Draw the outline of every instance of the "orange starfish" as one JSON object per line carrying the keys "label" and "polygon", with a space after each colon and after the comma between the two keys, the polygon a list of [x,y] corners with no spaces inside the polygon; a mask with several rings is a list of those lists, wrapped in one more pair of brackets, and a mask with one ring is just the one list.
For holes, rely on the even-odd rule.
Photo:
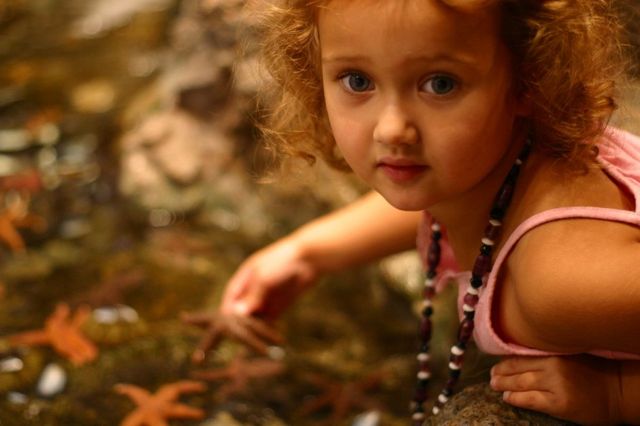
{"label": "orange starfish", "polygon": [[17,195],[7,202],[4,196],[0,196],[0,204],[6,204],[4,210],[0,210],[0,241],[4,241],[7,246],[15,253],[21,252],[25,252],[25,244],[23,239],[16,228],[29,228],[39,231],[43,231],[46,227],[46,223],[43,218],[29,212],[28,208],[30,199],[28,196]]}
{"label": "orange starfish", "polygon": [[335,381],[314,373],[307,373],[308,380],[323,390],[322,394],[305,402],[300,409],[298,414],[304,417],[321,409],[321,408],[329,406],[332,412],[330,424],[337,424],[340,420],[344,419],[353,408],[376,409],[380,409],[380,404],[368,395],[367,392],[381,384],[386,375],[383,370],[370,374],[358,380],[344,383]]}
{"label": "orange starfish", "polygon": [[185,380],[164,385],[154,394],[140,387],[129,384],[118,384],[114,386],[116,392],[128,396],[138,407],[123,419],[120,426],[169,426],[165,420],[170,418],[183,419],[193,419],[195,420],[204,418],[204,410],[191,407],[174,401],[183,393],[201,392],[207,389],[203,382]]}
{"label": "orange starfish", "polygon": [[281,344],[284,340],[277,330],[264,321],[252,316],[225,313],[219,311],[208,313],[186,313],[182,315],[182,320],[186,323],[206,329],[205,333],[192,357],[193,362],[199,363],[204,360],[208,351],[213,349],[226,337],[239,342],[263,355],[267,355],[270,344]]}
{"label": "orange starfish", "polygon": [[266,358],[247,359],[244,355],[235,358],[225,367],[210,370],[198,371],[191,374],[194,378],[210,381],[217,381],[224,380],[225,382],[216,393],[216,397],[224,401],[230,396],[234,394],[243,392],[247,388],[250,381],[255,378],[264,378],[281,374],[285,368],[282,362]]}
{"label": "orange starfish", "polygon": [[97,357],[98,351],[97,347],[83,335],[80,328],[90,314],[90,309],[85,306],[78,308],[73,318],[70,318],[70,307],[66,304],[62,303],[57,305],[55,311],[46,319],[44,328],[40,330],[29,331],[17,334],[9,337],[9,341],[15,345],[25,345],[29,346],[42,345],[50,345],[61,355],[67,358],[75,365],[80,365],[93,360]]}

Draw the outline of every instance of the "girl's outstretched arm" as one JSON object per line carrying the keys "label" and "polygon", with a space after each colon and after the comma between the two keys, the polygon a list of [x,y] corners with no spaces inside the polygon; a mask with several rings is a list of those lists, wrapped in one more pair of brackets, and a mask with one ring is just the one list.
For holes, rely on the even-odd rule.
{"label": "girl's outstretched arm", "polygon": [[243,262],[229,281],[223,297],[221,308],[225,312],[261,316],[267,319],[274,319],[296,299],[303,291],[311,286],[320,275],[341,270],[375,260],[385,256],[415,247],[416,230],[421,216],[421,212],[407,212],[398,210],[389,205],[379,194],[371,192],[342,209],[315,220],[289,235],[255,253]]}
{"label": "girl's outstretched arm", "polygon": [[556,417],[587,425],[613,425],[622,423],[640,426],[640,361],[621,361],[598,358],[587,355],[559,357],[509,357],[497,364],[491,371],[491,385],[493,389],[504,392],[503,397],[506,402],[515,406],[549,414]]}

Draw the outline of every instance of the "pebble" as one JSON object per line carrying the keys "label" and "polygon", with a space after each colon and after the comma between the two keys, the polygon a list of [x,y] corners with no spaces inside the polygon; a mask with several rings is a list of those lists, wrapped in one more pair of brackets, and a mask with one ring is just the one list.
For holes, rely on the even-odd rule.
{"label": "pebble", "polygon": [[57,364],[53,363],[49,363],[44,369],[37,384],[37,393],[43,397],[52,397],[62,392],[66,386],[67,380],[67,375],[63,368]]}
{"label": "pebble", "polygon": [[7,155],[0,154],[0,177],[5,176],[11,176],[17,174],[25,168],[23,164],[17,159]]}
{"label": "pebble", "polygon": [[18,405],[23,405],[27,403],[28,402],[28,398],[25,394],[18,392],[8,392],[7,395],[7,401],[10,403]]}
{"label": "pebble", "polygon": [[352,426],[379,426],[381,418],[380,413],[376,411],[368,411],[370,412],[363,413],[357,416],[353,421]]}
{"label": "pebble", "polygon": [[24,363],[19,357],[11,356],[0,360],[0,373],[12,373],[21,371],[24,367]]}
{"label": "pebble", "polygon": [[5,152],[12,152],[24,150],[30,146],[32,141],[29,132],[23,129],[6,129],[4,130],[0,130],[0,151]]}

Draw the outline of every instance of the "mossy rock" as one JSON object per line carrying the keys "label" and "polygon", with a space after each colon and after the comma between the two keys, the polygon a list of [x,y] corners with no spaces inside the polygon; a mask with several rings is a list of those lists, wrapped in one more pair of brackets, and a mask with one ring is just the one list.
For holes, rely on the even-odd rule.
{"label": "mossy rock", "polygon": [[436,416],[432,416],[427,419],[424,426],[468,426],[472,425],[483,426],[570,426],[574,424],[539,413],[514,407],[503,402],[500,392],[493,391],[487,383],[482,383],[467,387],[452,397],[444,406],[441,412]]}

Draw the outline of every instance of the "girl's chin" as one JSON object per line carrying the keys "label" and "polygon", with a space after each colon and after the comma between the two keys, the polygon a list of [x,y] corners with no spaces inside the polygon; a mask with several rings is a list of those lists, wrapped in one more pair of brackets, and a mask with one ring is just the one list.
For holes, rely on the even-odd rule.
{"label": "girl's chin", "polygon": [[416,197],[400,196],[381,193],[383,197],[388,203],[397,209],[404,211],[421,211],[426,209],[425,203],[421,200]]}

